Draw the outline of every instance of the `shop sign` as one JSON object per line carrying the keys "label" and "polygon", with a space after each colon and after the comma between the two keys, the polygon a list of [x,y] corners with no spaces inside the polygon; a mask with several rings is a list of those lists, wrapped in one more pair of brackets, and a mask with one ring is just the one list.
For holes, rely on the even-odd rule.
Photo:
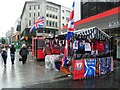
{"label": "shop sign", "polygon": [[110,22],[109,25],[108,23],[109,27],[119,27],[120,26],[120,22],[118,21],[114,21],[116,22]]}

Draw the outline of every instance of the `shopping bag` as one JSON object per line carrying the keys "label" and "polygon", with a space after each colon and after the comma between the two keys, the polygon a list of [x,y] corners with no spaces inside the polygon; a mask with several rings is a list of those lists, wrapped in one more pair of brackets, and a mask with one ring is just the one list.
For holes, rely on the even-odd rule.
{"label": "shopping bag", "polygon": [[22,61],[22,58],[20,56],[19,61]]}

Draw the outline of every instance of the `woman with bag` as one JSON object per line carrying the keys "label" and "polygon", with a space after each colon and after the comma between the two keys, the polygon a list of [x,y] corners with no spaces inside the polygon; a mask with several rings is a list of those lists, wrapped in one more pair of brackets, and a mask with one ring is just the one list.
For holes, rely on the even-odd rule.
{"label": "woman with bag", "polygon": [[16,50],[13,44],[10,49],[10,53],[12,65],[14,65],[15,56],[15,52]]}
{"label": "woman with bag", "polygon": [[2,54],[1,54],[4,62],[4,66],[6,66],[7,62],[7,49],[5,48],[2,49]]}
{"label": "woman with bag", "polygon": [[20,50],[19,54],[21,55],[22,59],[22,63],[25,64],[27,59],[27,54],[28,56],[29,52],[26,45],[24,44],[23,44]]}

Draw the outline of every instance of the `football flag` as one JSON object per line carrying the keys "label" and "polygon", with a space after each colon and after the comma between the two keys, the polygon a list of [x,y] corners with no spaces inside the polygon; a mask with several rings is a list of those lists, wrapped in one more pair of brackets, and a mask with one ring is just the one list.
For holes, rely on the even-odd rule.
{"label": "football flag", "polygon": [[68,58],[68,48],[70,40],[70,39],[74,34],[73,30],[74,32],[74,11],[75,1],[74,1],[72,6],[72,10],[70,14],[68,25],[66,38],[66,42],[64,51],[64,55],[62,59],[62,68],[65,64],[66,65]]}
{"label": "football flag", "polygon": [[32,31],[44,26],[44,17],[43,16],[39,18],[35,23],[30,30],[30,34]]}

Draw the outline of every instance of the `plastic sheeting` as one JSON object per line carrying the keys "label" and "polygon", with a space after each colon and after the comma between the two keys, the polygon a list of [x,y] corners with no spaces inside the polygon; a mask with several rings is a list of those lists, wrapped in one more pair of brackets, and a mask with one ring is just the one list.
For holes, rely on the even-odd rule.
{"label": "plastic sheeting", "polygon": [[45,67],[51,70],[57,70],[55,66],[55,62],[62,59],[62,55],[46,55],[45,60]]}

